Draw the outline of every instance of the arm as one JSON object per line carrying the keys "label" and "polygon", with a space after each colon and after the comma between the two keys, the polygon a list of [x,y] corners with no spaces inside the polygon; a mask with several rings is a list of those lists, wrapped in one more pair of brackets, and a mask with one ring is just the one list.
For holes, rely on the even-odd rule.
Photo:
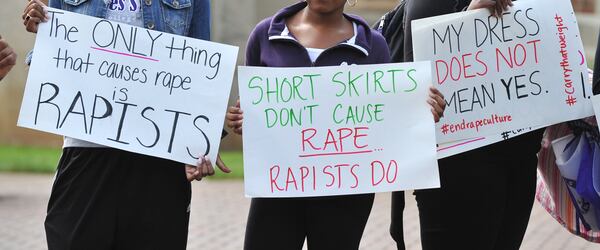
{"label": "arm", "polygon": [[[215,173],[214,168],[208,156],[201,156],[197,162],[196,166],[186,165],[186,176],[189,182],[196,180],[200,181],[204,177],[209,176],[213,176]],[[226,173],[230,173],[231,171],[224,163],[219,155],[217,155],[216,165],[222,172]]]}
{"label": "arm", "polygon": [[[260,27],[264,27],[266,20],[264,20],[254,29],[249,38],[247,43],[246,50],[246,66],[263,66],[260,57],[261,52],[260,37],[262,36],[266,36],[266,32],[265,34]],[[235,133],[239,135],[243,134],[242,124],[243,126],[243,111],[240,106],[240,102],[238,98],[235,106],[231,106],[228,110],[226,116],[226,125]]]}
{"label": "arm", "polygon": [[[192,17],[190,26],[189,37],[210,41],[210,0],[194,0]],[[186,165],[186,176],[189,181],[197,180],[200,181],[203,177],[215,175],[214,168],[209,158],[201,155],[195,166],[190,165]],[[225,173],[230,173],[231,171],[224,163],[221,159],[220,155],[217,155],[216,164],[221,171]],[[227,132],[223,130],[221,139],[226,136]]]}
{"label": "arm", "polygon": [[[62,9],[62,0],[39,1],[41,0],[30,0],[26,6],[23,12],[22,17],[23,23],[27,31],[33,33],[37,33],[38,27],[40,22],[44,22],[48,21],[46,7],[46,3],[48,3],[50,7]],[[31,64],[33,50],[28,52],[25,61],[27,65]]]}
{"label": "arm", "polygon": [[13,49],[9,46],[7,42],[0,36],[0,80],[2,80],[8,73],[16,63],[16,60],[17,56]]}
{"label": "arm", "polygon": [[[44,3],[39,0],[30,0],[26,6],[24,10],[22,15],[23,23],[28,31],[32,33],[37,33],[39,23],[48,21],[46,6]],[[59,1],[55,0],[50,0],[51,7],[61,7]]]}

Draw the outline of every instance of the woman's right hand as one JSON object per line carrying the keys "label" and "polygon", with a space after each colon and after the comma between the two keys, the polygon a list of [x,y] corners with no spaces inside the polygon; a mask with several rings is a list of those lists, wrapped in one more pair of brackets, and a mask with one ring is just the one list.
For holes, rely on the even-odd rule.
{"label": "woman's right hand", "polygon": [[233,130],[234,133],[241,135],[242,133],[243,116],[243,112],[240,107],[240,102],[238,98],[236,105],[229,108],[226,115],[226,123],[229,128]]}
{"label": "woman's right hand", "polygon": [[469,6],[468,5],[468,10],[480,9],[481,8],[486,8],[490,9],[490,10],[494,16],[499,17],[501,16],[504,11],[508,9],[508,7],[513,5],[512,0],[472,0]]}
{"label": "woman's right hand", "polygon": [[[207,176],[214,176],[215,172],[211,162],[208,156],[200,156],[195,166],[186,164],[185,169],[186,174],[186,178],[191,182],[194,180],[200,181],[203,178]],[[232,172],[225,164],[218,153],[216,163],[217,167],[224,173],[230,173]]]}
{"label": "woman's right hand", "polygon": [[46,5],[39,0],[29,0],[29,1],[24,10],[22,15],[23,23],[26,28],[26,30],[33,33],[37,33],[39,23],[48,21]]}

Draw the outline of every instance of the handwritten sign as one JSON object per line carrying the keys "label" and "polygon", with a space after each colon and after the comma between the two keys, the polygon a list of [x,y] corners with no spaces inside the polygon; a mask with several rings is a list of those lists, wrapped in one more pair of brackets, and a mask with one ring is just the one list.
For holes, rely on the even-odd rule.
{"label": "handwritten sign", "polygon": [[510,139],[536,130],[543,127],[536,127],[534,128],[526,128],[509,131],[505,131],[498,135],[490,135],[488,136],[469,139],[439,144],[437,149],[438,155],[438,159],[440,159],[448,157],[479,148]]}
{"label": "handwritten sign", "polygon": [[381,192],[439,187],[439,179],[436,157],[434,123],[430,108],[426,101],[431,80],[429,61],[409,64],[355,65],[334,67],[290,68],[239,67],[238,72],[241,103],[244,114],[244,131],[243,136],[246,195],[250,197],[287,197],[320,196]]}
{"label": "handwritten sign", "polygon": [[546,126],[591,115],[592,111],[589,99],[591,95],[583,49],[573,9],[569,1],[552,0],[515,1],[515,6],[498,18],[491,16],[487,10],[482,10],[460,13],[413,21],[413,39],[415,60],[432,60],[433,82],[445,96],[447,106],[445,116],[437,125],[437,138],[440,143],[479,138],[491,135],[497,136],[504,132],[529,127]]}
{"label": "handwritten sign", "polygon": [[214,160],[219,146],[222,126],[235,66],[238,48],[146,29],[49,8],[49,22],[40,24],[37,37],[31,66],[18,122],[19,126],[67,136],[120,149],[169,159],[193,165],[199,155],[208,155]]}

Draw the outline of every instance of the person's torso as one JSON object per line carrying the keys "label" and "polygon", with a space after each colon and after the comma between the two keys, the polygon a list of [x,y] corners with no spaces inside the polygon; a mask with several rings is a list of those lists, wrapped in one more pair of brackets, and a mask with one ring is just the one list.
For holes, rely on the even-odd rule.
{"label": "person's torso", "polygon": [[129,24],[134,26],[143,27],[144,25],[141,8],[140,0],[111,0],[108,7],[105,17],[107,19],[113,21]]}
{"label": "person's torso", "polygon": [[344,41],[332,47],[320,51],[319,55],[315,57],[313,62],[310,56],[309,51],[291,36],[282,36],[276,37],[265,35],[262,40],[266,43],[261,43],[260,52],[261,66],[272,67],[300,67],[323,66],[335,66],[345,64],[368,64],[387,63],[383,56],[379,56],[375,54],[371,54],[364,48],[352,41]]}
{"label": "person's torso", "polygon": [[313,62],[310,57],[309,51],[302,45],[297,40],[289,31],[285,23],[286,18],[305,7],[306,3],[301,2],[284,9],[274,16],[266,19],[259,23],[253,32],[251,40],[258,43],[258,55],[260,63],[252,63],[248,66],[284,67],[338,66],[344,64],[368,64],[389,63],[389,51],[384,39],[379,33],[371,32],[370,27],[365,24],[363,20],[355,16],[349,15],[345,15],[347,19],[355,24],[354,35],[351,39],[341,42],[320,52]]}
{"label": "person's torso", "polygon": [[[104,0],[50,0],[51,7],[59,7],[64,10],[81,14],[123,22],[127,18],[120,20],[116,20],[111,18],[115,11],[121,9],[128,11],[135,6],[135,11],[139,14],[142,19],[138,24],[143,25],[144,28],[185,36],[189,34],[194,12],[194,4],[206,4],[206,8],[209,8],[208,1],[200,0]],[[195,21],[202,22],[194,25],[207,25],[205,37],[208,37],[208,31],[209,21],[208,17],[206,19],[196,18]],[[52,2],[57,2],[61,5],[52,4]]]}

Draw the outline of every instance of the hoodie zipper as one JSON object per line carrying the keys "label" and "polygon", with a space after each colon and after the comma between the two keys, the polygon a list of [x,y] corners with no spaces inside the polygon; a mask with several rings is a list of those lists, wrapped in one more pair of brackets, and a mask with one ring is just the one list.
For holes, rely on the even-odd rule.
{"label": "hoodie zipper", "polygon": [[316,58],[314,62],[311,61],[307,48],[302,45],[295,39],[290,37],[291,38],[282,38],[279,40],[284,40],[290,42],[303,49],[305,57],[310,63],[311,67],[317,67],[318,65],[317,63],[319,60],[323,55],[331,50],[347,46],[353,48],[352,46],[343,43],[337,44],[334,46],[326,49]]}

